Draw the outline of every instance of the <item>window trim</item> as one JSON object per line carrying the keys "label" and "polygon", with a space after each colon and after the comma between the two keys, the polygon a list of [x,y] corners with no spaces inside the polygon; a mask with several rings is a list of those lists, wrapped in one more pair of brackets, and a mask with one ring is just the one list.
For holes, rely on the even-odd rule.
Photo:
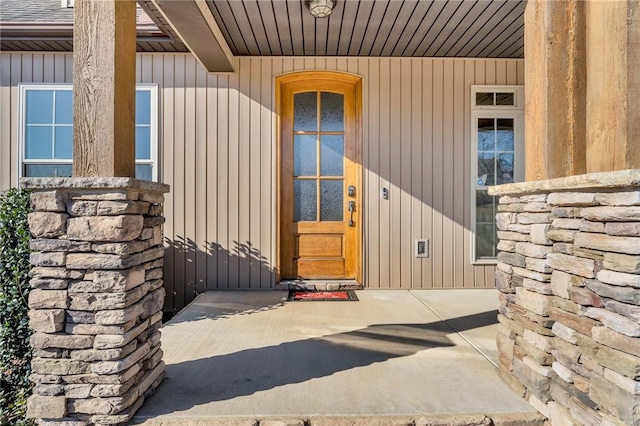
{"label": "window trim", "polygon": [[[25,133],[26,125],[26,93],[30,90],[68,90],[73,91],[73,85],[69,83],[19,83],[18,88],[19,92],[18,107],[18,158],[19,164],[17,168],[18,180],[24,176],[24,168],[25,164],[73,164],[73,159],[26,159]],[[136,91],[148,91],[150,94],[150,159],[136,160],[136,165],[151,165],[152,169],[152,181],[159,182],[159,129],[160,121],[159,116],[158,93],[158,85],[153,83],[136,83]]]}
{"label": "window trim", "polygon": [[[514,181],[522,181],[524,177],[524,167],[525,163],[524,152],[524,86],[471,85],[471,92],[471,178],[470,204],[471,214],[471,242],[470,246],[471,252],[471,264],[476,265],[494,265],[498,262],[496,258],[478,258],[476,252],[476,192],[487,188],[487,185],[477,186],[477,172],[478,168],[477,161],[478,156],[477,121],[481,118],[512,118],[514,122]],[[507,92],[514,93],[514,105],[475,105],[477,92]]]}

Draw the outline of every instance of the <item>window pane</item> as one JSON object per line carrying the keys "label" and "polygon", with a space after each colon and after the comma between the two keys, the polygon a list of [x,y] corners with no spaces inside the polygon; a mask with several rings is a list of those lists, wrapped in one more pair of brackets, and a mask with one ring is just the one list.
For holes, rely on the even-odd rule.
{"label": "window pane", "polygon": [[483,258],[494,258],[496,255],[495,251],[496,249],[496,230],[494,224],[478,224],[476,228],[476,258],[480,259]]}
{"label": "window pane", "polygon": [[514,153],[497,153],[496,173],[497,179],[497,184],[513,183],[514,179]]}
{"label": "window pane", "polygon": [[71,177],[72,173],[72,164],[25,164],[24,177]]}
{"label": "window pane", "polygon": [[70,90],[57,90],[55,93],[55,124],[72,124],[72,116],[73,112],[72,105],[73,92]]}
{"label": "window pane", "polygon": [[144,126],[135,126],[135,143],[136,159],[151,159],[151,150],[150,131],[150,127]]}
{"label": "window pane", "polygon": [[476,105],[494,105],[494,93],[483,93],[477,92],[476,95]]}
{"label": "window pane", "polygon": [[485,186],[494,185],[495,167],[495,153],[478,153],[478,174],[477,185],[481,186]]}
{"label": "window pane", "polygon": [[343,180],[322,180],[320,184],[321,186],[320,213],[320,221],[343,221]]}
{"label": "window pane", "polygon": [[335,131],[340,132],[344,131],[344,96],[340,94],[328,92],[321,92],[321,131]]}
{"label": "window pane", "polygon": [[325,176],[343,176],[344,160],[344,137],[336,135],[324,135],[320,137],[321,144],[320,171],[320,175]]}
{"label": "window pane", "polygon": [[497,151],[514,151],[514,119],[497,119]]}
{"label": "window pane", "polygon": [[314,180],[300,180],[296,179],[294,182],[294,221],[317,221],[317,182]]}
{"label": "window pane", "polygon": [[53,124],[53,91],[49,90],[28,90],[26,93],[26,124]]}
{"label": "window pane", "polygon": [[294,131],[317,131],[317,92],[307,92],[303,93],[298,93],[294,95]]}
{"label": "window pane", "polygon": [[476,223],[493,223],[495,219],[495,213],[496,201],[495,197],[488,195],[488,192],[484,190],[477,190],[476,193]]}
{"label": "window pane", "polygon": [[136,97],[135,114],[136,124],[150,124],[151,111],[151,107],[150,102],[151,95],[150,91],[146,90],[136,90]]}
{"label": "window pane", "polygon": [[496,105],[515,105],[514,93],[496,93]]}
{"label": "window pane", "polygon": [[72,159],[73,150],[72,135],[72,126],[56,126],[55,129],[54,158],[59,159]]}
{"label": "window pane", "polygon": [[52,147],[53,137],[53,126],[27,126],[25,133],[25,159],[51,159],[53,155]]}
{"label": "window pane", "polygon": [[317,140],[315,135],[294,135],[294,176],[317,176]]}
{"label": "window pane", "polygon": [[478,121],[478,151],[493,151],[495,148],[495,129],[494,125],[495,121],[494,119],[479,118]]}
{"label": "window pane", "polygon": [[152,166],[148,164],[136,164],[135,169],[135,175],[136,179],[146,180],[151,181],[152,179]]}

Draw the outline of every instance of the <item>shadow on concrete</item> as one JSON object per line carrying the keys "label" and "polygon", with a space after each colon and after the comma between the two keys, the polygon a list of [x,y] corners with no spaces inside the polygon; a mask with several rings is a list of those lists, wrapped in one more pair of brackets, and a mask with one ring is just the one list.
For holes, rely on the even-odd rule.
{"label": "shadow on concrete", "polygon": [[[383,362],[391,359],[409,356],[428,349],[455,346],[448,336],[454,331],[446,320],[425,324],[379,324],[352,331],[265,347],[248,349],[243,351],[167,365],[167,382],[161,387],[144,410],[140,412],[138,418],[148,417],[183,411],[195,406],[212,402],[228,400],[290,384],[302,383],[307,381],[332,375],[339,372]],[[469,329],[497,323],[497,310],[454,319]]]}

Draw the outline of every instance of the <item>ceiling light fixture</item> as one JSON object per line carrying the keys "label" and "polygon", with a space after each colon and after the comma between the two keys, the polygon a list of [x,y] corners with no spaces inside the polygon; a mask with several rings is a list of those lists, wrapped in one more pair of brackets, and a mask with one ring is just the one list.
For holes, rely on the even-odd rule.
{"label": "ceiling light fixture", "polygon": [[323,18],[327,17],[331,14],[333,9],[335,5],[335,0],[312,0],[307,3],[307,5],[312,16],[316,18]]}

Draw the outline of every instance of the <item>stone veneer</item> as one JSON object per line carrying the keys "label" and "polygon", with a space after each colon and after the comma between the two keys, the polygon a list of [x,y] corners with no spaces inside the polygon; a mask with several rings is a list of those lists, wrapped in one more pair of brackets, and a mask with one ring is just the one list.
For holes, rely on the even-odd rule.
{"label": "stone veneer", "polygon": [[555,425],[640,425],[640,169],[592,174],[553,180],[504,185],[490,189],[490,194],[501,196],[497,216],[499,247],[496,281],[500,296],[498,347],[500,375],[509,384]]}
{"label": "stone veneer", "polygon": [[31,380],[34,384],[33,394],[28,401],[28,416],[40,419],[38,424],[76,426],[94,424],[116,424],[128,421],[164,378],[164,366],[160,344],[160,330],[165,292],[163,285],[163,200],[167,185],[127,178],[60,178],[48,179],[28,178],[21,181],[21,186],[31,190],[32,211],[28,219],[32,235],[29,307],[30,326],[34,331],[31,341],[33,352]]}

